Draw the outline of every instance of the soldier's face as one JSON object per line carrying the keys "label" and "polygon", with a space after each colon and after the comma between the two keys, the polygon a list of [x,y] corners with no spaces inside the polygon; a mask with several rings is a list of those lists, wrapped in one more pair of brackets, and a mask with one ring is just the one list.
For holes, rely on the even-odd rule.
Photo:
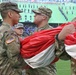
{"label": "soldier's face", "polygon": [[40,14],[35,14],[34,17],[34,22],[37,26],[38,25],[44,20],[44,16]]}
{"label": "soldier's face", "polygon": [[15,28],[15,32],[19,35],[21,36],[23,33],[23,28]]}
{"label": "soldier's face", "polygon": [[14,25],[18,23],[21,16],[20,16],[19,12],[13,11],[12,12],[12,21]]}

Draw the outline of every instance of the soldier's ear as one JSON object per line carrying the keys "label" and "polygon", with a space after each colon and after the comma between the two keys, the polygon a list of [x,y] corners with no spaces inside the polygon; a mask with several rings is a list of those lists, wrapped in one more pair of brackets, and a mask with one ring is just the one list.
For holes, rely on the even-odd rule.
{"label": "soldier's ear", "polygon": [[46,16],[41,17],[44,19],[45,19],[48,17]]}
{"label": "soldier's ear", "polygon": [[8,16],[11,18],[13,15],[12,11],[8,11]]}

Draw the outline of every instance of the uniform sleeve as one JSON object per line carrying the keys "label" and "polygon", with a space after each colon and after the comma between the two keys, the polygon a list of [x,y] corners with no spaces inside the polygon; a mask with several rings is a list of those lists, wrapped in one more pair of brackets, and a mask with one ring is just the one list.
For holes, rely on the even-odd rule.
{"label": "uniform sleeve", "polygon": [[58,35],[56,35],[55,42],[55,46],[56,50],[60,50],[64,49],[65,45],[64,47],[64,41],[62,40],[61,42],[58,38]]}
{"label": "uniform sleeve", "polygon": [[58,58],[60,58],[62,55],[65,49],[64,42],[65,41],[62,41],[58,40],[57,36],[58,38],[58,35],[56,35],[55,42],[55,53]]}
{"label": "uniform sleeve", "polygon": [[69,60],[70,58],[70,56],[66,53],[65,48],[64,40],[61,40],[63,41],[58,40],[57,36],[59,35],[56,35],[55,44],[55,52],[56,56],[62,60]]}
{"label": "uniform sleeve", "polygon": [[15,34],[11,33],[7,33],[5,37],[5,45],[7,56],[9,60],[9,61],[15,69],[16,68],[22,67],[22,63],[24,62],[21,56],[20,55],[20,43],[18,38]]}

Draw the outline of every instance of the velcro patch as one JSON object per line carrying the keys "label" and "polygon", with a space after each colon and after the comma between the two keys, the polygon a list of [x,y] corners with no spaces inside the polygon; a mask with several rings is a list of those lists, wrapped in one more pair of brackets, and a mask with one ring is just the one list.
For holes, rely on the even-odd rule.
{"label": "velcro patch", "polygon": [[11,37],[13,38],[11,38],[7,40],[6,41],[7,45],[8,44],[12,42],[15,41],[15,38]]}

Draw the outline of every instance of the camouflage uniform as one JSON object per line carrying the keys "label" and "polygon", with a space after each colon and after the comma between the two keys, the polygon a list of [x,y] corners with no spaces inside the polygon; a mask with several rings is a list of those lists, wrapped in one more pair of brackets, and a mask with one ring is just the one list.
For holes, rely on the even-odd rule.
{"label": "camouflage uniform", "polygon": [[[56,73],[55,62],[54,64],[50,64],[45,67],[35,68],[37,69],[31,69],[33,68],[26,69],[26,75],[56,75]],[[40,31],[50,29],[54,28],[48,24],[46,24],[46,25],[40,28],[37,28],[36,32],[37,30],[37,32]],[[40,8],[41,13],[45,14],[46,16],[46,14],[50,16],[48,17],[50,17],[51,12],[48,11],[49,9],[44,8]],[[37,12],[33,10],[34,13],[39,13],[37,10]],[[49,12],[50,14],[47,13]]]}
{"label": "camouflage uniform", "polygon": [[58,41],[57,38],[55,43],[56,49],[56,53],[57,57],[58,57],[62,60],[70,60],[71,62],[71,75],[76,75],[76,60],[72,58],[65,52],[65,48],[64,43],[63,41]]}
{"label": "camouflage uniform", "polygon": [[[76,60],[69,56],[65,51],[64,41],[62,41],[58,40],[58,35],[55,37],[57,37],[55,43],[56,48],[55,46],[56,50],[56,53],[57,57],[58,57],[63,60],[70,60],[71,62],[71,75],[76,75]],[[75,21],[76,21],[76,16],[72,21],[72,22]]]}
{"label": "camouflage uniform", "polygon": [[[19,28],[24,29],[24,25],[21,23],[19,23],[15,25],[14,28],[19,29]],[[23,34],[18,35],[20,34],[16,32],[18,31],[15,30],[15,31],[17,34],[20,40],[22,41],[24,38]],[[22,75],[25,75],[25,71],[26,72],[24,68],[22,71]]]}
{"label": "camouflage uniform", "polygon": [[76,75],[76,60],[72,58],[71,59],[71,75]]}
{"label": "camouflage uniform", "polygon": [[[3,21],[2,25],[0,27],[0,75],[22,75],[22,70],[21,69],[24,64],[24,62],[20,55],[19,56],[20,52],[20,44],[17,34],[12,30],[11,25],[7,24],[8,22],[8,20],[6,24],[4,21]],[[18,8],[16,4],[14,3],[9,2],[5,3],[1,3],[0,6],[0,10],[1,14],[4,10],[6,10],[10,9],[19,12],[17,13],[21,12]]]}
{"label": "camouflage uniform", "polygon": [[62,60],[69,60],[71,57],[66,53],[65,48],[64,41],[62,40],[63,41],[58,40],[58,35],[56,36],[57,38],[55,40],[55,52],[56,56]]}
{"label": "camouflage uniform", "polygon": [[[22,66],[21,62],[22,64],[23,62],[22,58],[21,60],[19,55],[20,51],[20,43],[16,33],[12,31],[9,25],[5,23],[4,22],[0,28],[0,75],[21,75],[21,71],[20,73],[21,70],[19,70],[20,66],[21,64]],[[20,59],[20,62],[19,61]]]}

